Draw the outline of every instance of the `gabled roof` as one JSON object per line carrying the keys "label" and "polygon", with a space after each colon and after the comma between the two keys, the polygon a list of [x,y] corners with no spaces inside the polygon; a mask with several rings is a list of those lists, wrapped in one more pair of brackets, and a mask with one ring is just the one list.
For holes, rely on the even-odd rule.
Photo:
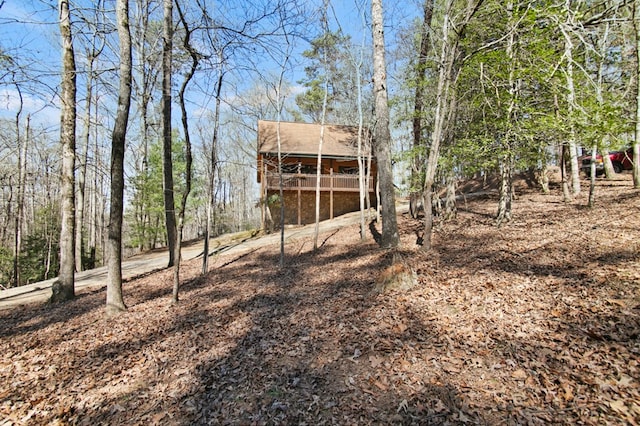
{"label": "gabled roof", "polygon": [[[280,130],[281,151],[282,155],[306,156],[317,157],[320,138],[321,124],[316,124],[293,122],[279,122]],[[322,152],[322,157],[353,158],[357,157],[358,128],[353,126],[325,124]],[[274,121],[258,120],[258,154],[277,154],[277,128],[278,122]],[[365,149],[363,141],[363,154],[369,153]],[[363,140],[367,137],[367,132],[365,128]]]}

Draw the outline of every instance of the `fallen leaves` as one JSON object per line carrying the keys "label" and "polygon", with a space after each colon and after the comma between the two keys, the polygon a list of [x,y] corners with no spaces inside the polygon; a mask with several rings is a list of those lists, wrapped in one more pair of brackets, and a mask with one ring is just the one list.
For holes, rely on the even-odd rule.
{"label": "fallen leaves", "polygon": [[[168,304],[173,271],[163,271],[126,283],[125,292],[130,309],[120,318],[104,319],[102,291],[81,295],[77,300],[62,306],[37,306],[1,313],[0,354],[0,416],[10,425],[37,424],[378,424],[638,424],[640,420],[640,257],[636,255],[639,199],[637,193],[623,187],[601,188],[603,201],[592,211],[559,202],[559,197],[531,194],[515,202],[514,222],[497,229],[489,218],[495,208],[495,200],[469,200],[456,221],[441,224],[434,236],[434,252],[425,255],[414,246],[417,222],[401,216],[402,257],[417,275],[418,285],[408,290],[372,295],[377,276],[390,265],[391,257],[372,243],[360,243],[356,226],[327,235],[325,245],[315,254],[306,241],[297,241],[284,271],[276,270],[278,247],[266,247],[245,256],[221,255],[210,275],[198,279],[199,261],[185,263],[182,301],[176,306]],[[605,231],[613,220],[630,231],[619,234],[614,244],[604,233],[588,232],[595,226]],[[604,191],[627,194],[625,203],[606,204]]]}

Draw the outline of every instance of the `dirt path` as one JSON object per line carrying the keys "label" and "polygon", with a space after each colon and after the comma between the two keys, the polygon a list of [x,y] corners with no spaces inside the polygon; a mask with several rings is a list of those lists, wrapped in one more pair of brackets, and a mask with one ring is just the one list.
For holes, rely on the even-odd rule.
{"label": "dirt path", "polygon": [[[239,253],[248,252],[264,246],[279,244],[280,240],[280,233],[271,234],[258,237],[249,237],[246,232],[222,236],[210,240],[210,250],[216,253]],[[51,295],[51,287],[57,278],[0,291],[0,310],[7,309],[31,303],[45,303]],[[129,280],[142,275],[165,269],[168,259],[167,250],[159,250],[152,252],[134,256],[124,261],[122,265],[123,280]],[[107,267],[103,266],[95,269],[81,272],[76,274],[75,289],[77,294],[95,290],[106,287],[107,273]],[[359,212],[354,212],[320,223],[320,232],[326,232],[359,222]],[[300,227],[285,229],[285,244],[289,243],[299,238],[308,237],[314,233],[314,224]],[[203,241],[199,241],[182,248],[182,255],[184,262],[202,256],[203,251]],[[408,205],[402,204],[398,206],[398,212],[406,211]]]}

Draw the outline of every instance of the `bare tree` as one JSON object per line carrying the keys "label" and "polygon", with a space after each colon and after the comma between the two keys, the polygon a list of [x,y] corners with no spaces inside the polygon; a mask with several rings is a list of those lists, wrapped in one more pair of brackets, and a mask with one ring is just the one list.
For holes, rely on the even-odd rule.
{"label": "bare tree", "polygon": [[282,111],[284,103],[282,93],[283,81],[287,63],[289,58],[289,52],[288,50],[279,76],[276,91],[277,120],[276,127],[277,151],[277,169],[279,185],[280,211],[279,225],[280,229],[280,246],[279,267],[284,269],[285,251],[285,231],[284,227],[285,221],[285,203],[284,196],[283,163],[282,142],[280,128],[280,124],[282,120]]}
{"label": "bare tree", "polygon": [[191,190],[192,166],[192,154],[190,133],[188,123],[188,114],[185,101],[185,92],[198,67],[200,54],[191,46],[191,40],[192,32],[178,1],[176,0],[176,6],[184,32],[183,39],[183,47],[188,53],[191,59],[191,63],[184,76],[179,92],[179,100],[182,116],[182,123],[185,141],[186,156],[185,175],[185,188],[181,200],[178,213],[177,236],[175,247],[174,262],[174,279],[172,297],[173,303],[177,303],[179,299],[180,273],[181,245],[187,200]]}
{"label": "bare tree", "polygon": [[[364,128],[363,98],[362,93],[362,79],[361,72],[364,61],[365,45],[366,38],[362,37],[361,45],[359,51],[359,58],[354,53],[351,57],[355,72],[357,96],[358,129],[357,148],[358,177],[359,189],[360,229],[360,238],[362,242],[367,239],[367,231],[365,217],[365,210],[370,206],[365,204],[369,197],[369,192],[370,164],[365,168],[364,145],[364,139],[365,135]],[[360,10],[362,22],[365,22],[364,10]],[[371,146],[370,141],[367,139],[369,151],[369,158],[370,160]],[[366,132],[366,136],[370,138],[370,132]]]}
{"label": "bare tree", "polygon": [[220,55],[220,67],[218,77],[216,84],[215,104],[215,108],[211,149],[209,154],[210,168],[207,209],[204,242],[202,272],[203,275],[208,272],[209,242],[212,232],[212,217],[215,201],[215,179],[218,162],[217,153],[220,117],[221,93],[224,75],[222,67],[222,55]]}
{"label": "bare tree", "polygon": [[117,0],[116,7],[118,34],[120,42],[120,80],[117,113],[112,135],[111,168],[111,198],[108,237],[108,272],[106,306],[107,314],[111,315],[126,310],[122,293],[122,272],[121,268],[122,256],[122,238],[125,144],[131,98],[132,66],[132,59],[131,36],[129,26],[129,0]]}
{"label": "bare tree", "polygon": [[63,68],[61,86],[61,121],[60,138],[62,150],[61,206],[60,259],[60,265],[58,281],[52,287],[51,302],[60,302],[69,300],[75,297],[74,281],[75,277],[74,247],[75,205],[75,180],[74,176],[75,169],[76,95],[76,68],[70,17],[69,0],[59,0],[59,23],[62,41],[62,62]]}
{"label": "bare tree", "polygon": [[[95,63],[98,57],[101,53],[105,44],[99,33],[99,29],[96,27],[93,32],[91,39],[91,45],[86,47],[86,68],[85,72],[86,76],[85,90],[86,94],[82,133],[80,139],[81,146],[78,155],[78,169],[76,198],[75,263],[76,272],[83,271],[83,257],[85,256],[84,243],[85,202],[87,167],[88,163],[91,123],[91,113],[93,105],[93,90],[95,74]],[[96,12],[95,17],[97,23],[101,14],[102,0],[97,0],[95,8]]]}
{"label": "bare tree", "polygon": [[23,109],[23,99],[19,85],[15,85],[20,99],[20,105],[15,119],[16,125],[16,137],[18,149],[18,178],[17,197],[14,236],[14,259],[13,286],[21,286],[20,260],[20,256],[22,244],[22,236],[24,217],[25,185],[26,187],[26,165],[28,144],[30,136],[30,117],[27,116],[26,134],[22,139],[20,129],[21,116]]}
{"label": "bare tree", "polygon": [[175,250],[177,239],[177,233],[175,209],[172,150],[171,109],[172,52],[173,42],[173,0],[163,0],[164,9],[163,28],[162,91],[161,113],[162,129],[163,151],[163,178],[164,185],[163,192],[164,196],[165,218],[169,256],[168,267],[175,265]]}
{"label": "bare tree", "polygon": [[435,0],[425,0],[423,6],[423,17],[420,35],[420,44],[418,58],[415,71],[416,73],[416,90],[414,100],[414,113],[412,122],[414,155],[411,172],[410,205],[410,213],[413,218],[417,218],[417,212],[418,200],[421,196],[421,183],[422,159],[420,154],[423,146],[423,134],[425,91],[427,80],[427,61],[431,46],[430,37],[430,31],[434,5]]}
{"label": "bare tree", "polygon": [[[139,66],[133,69],[139,70],[134,76],[134,84],[133,88],[136,92],[133,97],[137,100],[137,105],[140,121],[141,160],[138,172],[147,178],[149,171],[149,149],[152,125],[149,108],[151,103],[153,93],[156,88],[159,76],[161,56],[159,50],[160,35],[157,28],[150,19],[158,4],[148,0],[135,0],[136,11],[132,19],[135,23],[132,27],[135,53]],[[140,234],[139,250],[150,248],[155,244],[150,244],[151,237],[152,215],[148,204],[149,190],[146,185],[141,185],[137,190],[142,201],[137,208],[136,218]]]}
{"label": "bare tree", "polygon": [[327,61],[327,36],[329,31],[326,11],[329,7],[328,0],[324,0],[321,17],[323,32],[323,39],[324,43],[323,52],[324,81],[323,86],[323,97],[320,121],[320,132],[318,150],[316,176],[315,201],[315,224],[313,238],[313,245],[314,251],[318,249],[319,223],[320,221],[320,194],[322,167],[322,149],[324,140],[325,124],[327,108],[329,77],[330,72]]}
{"label": "bare tree", "polygon": [[389,114],[386,73],[384,34],[382,0],[372,0],[371,6],[372,20],[373,50],[374,82],[375,110],[374,143],[378,167],[378,174],[382,211],[382,227],[381,248],[392,248],[398,246],[399,242],[395,201],[395,192],[391,160],[391,136],[389,128]]}

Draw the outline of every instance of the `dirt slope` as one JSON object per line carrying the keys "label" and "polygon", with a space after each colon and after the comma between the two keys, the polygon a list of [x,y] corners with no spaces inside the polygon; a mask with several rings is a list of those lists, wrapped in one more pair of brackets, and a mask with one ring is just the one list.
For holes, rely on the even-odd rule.
{"label": "dirt slope", "polygon": [[209,424],[416,424],[640,424],[640,240],[640,194],[625,181],[612,186],[600,186],[596,209],[583,208],[584,198],[565,205],[558,195],[521,194],[515,202],[514,221],[498,229],[492,222],[497,200],[489,198],[460,201],[458,219],[437,227],[434,251],[422,254],[414,244],[421,224],[404,216],[399,218],[402,236],[401,255],[417,274],[419,285],[410,291],[371,294],[376,279],[391,257],[370,241],[361,244],[355,224],[322,234],[322,249],[313,254],[310,238],[300,238],[287,246],[287,267],[277,270],[278,246],[264,246],[242,254],[224,254],[215,259],[215,271],[199,278],[199,260],[186,262],[183,298],[177,306],[170,306],[171,271],[158,272],[126,283],[125,295],[130,310],[119,319],[104,319],[102,290],[85,294],[64,306],[36,306],[0,313],[0,414],[7,424],[151,424],[174,425]]}

